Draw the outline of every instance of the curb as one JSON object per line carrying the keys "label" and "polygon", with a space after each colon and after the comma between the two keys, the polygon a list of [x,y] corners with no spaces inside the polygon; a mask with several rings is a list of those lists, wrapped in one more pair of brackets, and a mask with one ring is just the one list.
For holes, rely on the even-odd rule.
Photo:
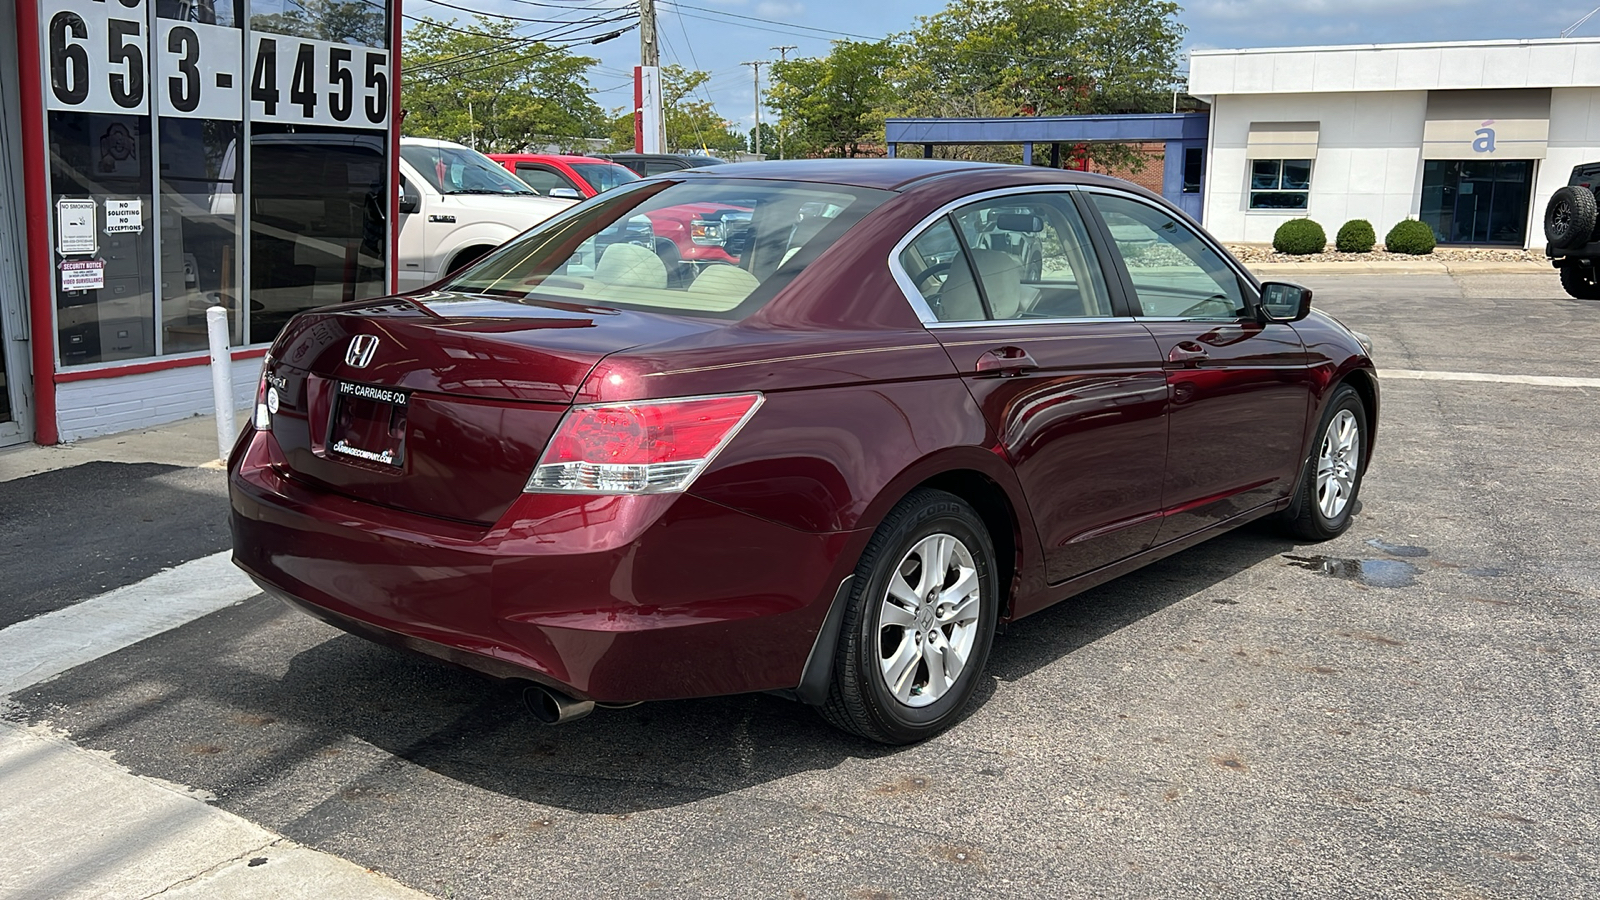
{"label": "curb", "polygon": [[1308,263],[1286,262],[1245,263],[1245,267],[1258,274],[1344,275],[1419,275],[1426,274],[1437,275],[1548,274],[1554,276],[1556,270],[1545,261],[1526,261],[1508,262],[1465,260],[1453,261],[1419,261],[1413,262],[1372,262]]}

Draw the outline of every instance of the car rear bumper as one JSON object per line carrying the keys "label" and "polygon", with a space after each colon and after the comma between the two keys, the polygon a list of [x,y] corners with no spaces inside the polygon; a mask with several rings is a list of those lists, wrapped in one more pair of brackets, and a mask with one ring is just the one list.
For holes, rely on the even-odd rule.
{"label": "car rear bumper", "polygon": [[270,593],[349,631],[505,678],[525,677],[581,698],[612,703],[795,688],[840,579],[849,574],[864,537],[858,532],[811,534],[738,512],[688,494],[624,497],[525,494],[489,529],[381,507],[307,486],[285,475],[270,435],[252,432],[236,458],[229,477],[235,562]]}

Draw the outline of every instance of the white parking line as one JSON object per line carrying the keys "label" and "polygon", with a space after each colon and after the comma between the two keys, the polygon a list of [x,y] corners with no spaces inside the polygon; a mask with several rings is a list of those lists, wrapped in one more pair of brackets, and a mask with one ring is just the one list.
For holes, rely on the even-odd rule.
{"label": "white parking line", "polygon": [[1485,382],[1560,387],[1583,387],[1600,388],[1600,378],[1584,377],[1524,375],[1420,370],[1388,369],[1378,370],[1379,379],[1394,379],[1440,381]]}
{"label": "white parking line", "polygon": [[261,591],[230,561],[231,551],[223,551],[163,571],[141,581],[0,630],[0,698],[62,672],[254,596]]}

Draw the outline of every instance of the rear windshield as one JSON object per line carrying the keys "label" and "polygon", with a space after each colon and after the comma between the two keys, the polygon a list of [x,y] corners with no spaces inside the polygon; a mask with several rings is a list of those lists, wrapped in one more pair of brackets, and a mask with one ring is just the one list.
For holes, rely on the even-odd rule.
{"label": "rear windshield", "polygon": [[608,163],[572,163],[572,168],[592,187],[598,192],[604,192],[627,183],[639,180],[639,176],[624,166]]}
{"label": "rear windshield", "polygon": [[883,191],[851,187],[743,179],[696,179],[681,181],[662,179],[637,182],[597,197],[528,231],[442,286],[444,290],[514,299],[639,309],[724,318],[743,318],[762,306],[811,261],[892,194]]}

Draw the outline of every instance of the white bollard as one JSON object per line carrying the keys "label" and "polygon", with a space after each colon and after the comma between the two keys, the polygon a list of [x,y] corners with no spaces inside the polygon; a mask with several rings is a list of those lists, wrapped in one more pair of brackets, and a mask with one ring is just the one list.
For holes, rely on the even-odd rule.
{"label": "white bollard", "polygon": [[221,306],[211,306],[206,311],[210,356],[210,361],[219,454],[219,460],[226,461],[236,438],[235,401],[233,388],[232,363],[229,341],[227,310]]}

